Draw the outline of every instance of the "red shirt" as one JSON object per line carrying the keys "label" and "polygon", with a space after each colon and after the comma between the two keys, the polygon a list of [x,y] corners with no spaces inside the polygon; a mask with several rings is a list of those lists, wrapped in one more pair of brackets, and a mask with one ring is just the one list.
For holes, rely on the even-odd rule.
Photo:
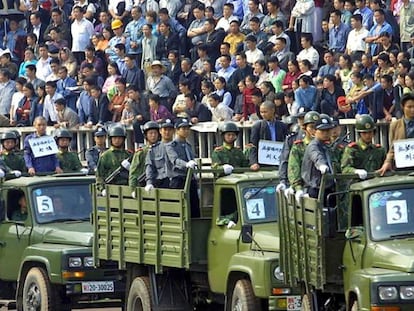
{"label": "red shirt", "polygon": [[258,89],[256,88],[251,88],[253,89],[245,88],[243,92],[243,116],[244,120],[248,120],[248,117],[252,114],[256,113],[256,109],[255,105],[252,100],[252,94]]}
{"label": "red shirt", "polygon": [[287,85],[288,87],[288,88],[283,90],[286,92],[287,91],[291,91],[292,89],[292,85],[293,81],[294,81],[302,74],[299,72],[294,73],[288,72],[285,76],[282,86]]}

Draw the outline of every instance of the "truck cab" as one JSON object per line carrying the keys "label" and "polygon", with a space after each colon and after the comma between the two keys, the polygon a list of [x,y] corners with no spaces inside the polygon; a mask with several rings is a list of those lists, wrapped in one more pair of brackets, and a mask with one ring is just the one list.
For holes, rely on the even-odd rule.
{"label": "truck cab", "polygon": [[121,298],[124,291],[123,282],[118,276],[115,265],[111,264],[96,270],[92,253],[93,230],[90,220],[92,201],[90,186],[94,181],[94,177],[80,176],[57,176],[25,177],[4,181],[1,186],[0,195],[0,298],[5,299],[16,299],[17,309],[22,310],[42,308],[42,310],[65,310],[77,305],[83,301],[90,301],[102,298]]}
{"label": "truck cab", "polygon": [[344,289],[348,305],[356,310],[371,310],[375,308],[383,310],[414,310],[414,193],[413,189],[414,181],[414,176],[410,175],[406,176],[397,175],[383,178],[376,178],[352,184],[350,188],[349,226],[346,235],[348,241],[345,245],[343,256],[344,274]]}

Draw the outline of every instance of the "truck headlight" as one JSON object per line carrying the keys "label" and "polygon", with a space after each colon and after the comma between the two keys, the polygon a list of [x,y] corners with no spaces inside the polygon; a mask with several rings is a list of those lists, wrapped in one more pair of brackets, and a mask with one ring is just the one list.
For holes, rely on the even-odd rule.
{"label": "truck headlight", "polygon": [[404,300],[409,300],[414,299],[414,286],[400,286],[400,298]]}
{"label": "truck headlight", "polygon": [[85,257],[83,263],[84,261],[84,266],[87,267],[94,267],[94,258],[92,257]]}
{"label": "truck headlight", "polygon": [[274,277],[278,280],[283,281],[284,279],[284,273],[281,271],[280,266],[277,266],[274,270]]}
{"label": "truck headlight", "polygon": [[378,293],[381,300],[396,300],[398,297],[398,291],[396,287],[394,286],[381,286],[379,287],[378,288]]}
{"label": "truck headlight", "polygon": [[68,261],[69,267],[74,268],[81,267],[82,265],[82,259],[79,257],[69,257]]}

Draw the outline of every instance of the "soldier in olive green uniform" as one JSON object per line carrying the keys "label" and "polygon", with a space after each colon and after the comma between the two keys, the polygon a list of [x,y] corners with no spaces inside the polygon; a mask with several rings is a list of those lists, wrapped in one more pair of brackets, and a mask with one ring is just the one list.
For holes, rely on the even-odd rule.
{"label": "soldier in olive green uniform", "polygon": [[130,169],[129,174],[129,186],[134,190],[138,186],[145,186],[145,162],[147,154],[149,150],[152,145],[158,142],[159,138],[159,124],[153,121],[149,121],[144,124],[143,129],[143,133],[146,141],[146,145],[144,147],[140,147],[135,153],[132,160]]}
{"label": "soldier in olive green uniform", "polygon": [[366,178],[368,172],[373,172],[381,168],[386,156],[386,152],[384,148],[377,144],[372,144],[372,140],[375,132],[375,123],[373,119],[370,115],[365,114],[356,119],[356,129],[360,136],[357,142],[350,143],[345,149],[341,162],[342,172],[344,173],[357,174],[362,179]]}
{"label": "soldier in olive green uniform", "polygon": [[22,172],[26,172],[27,171],[24,160],[23,154],[16,152],[16,147],[18,139],[17,135],[12,131],[8,131],[10,132],[3,133],[1,137],[1,142],[3,149],[1,154],[1,158],[7,166],[12,170],[18,170]]}
{"label": "soldier in olive green uniform", "polygon": [[69,146],[71,142],[72,138],[72,134],[66,129],[62,128],[63,129],[57,129],[54,136],[59,150],[57,154],[57,157],[59,161],[61,169],[65,172],[71,172],[80,171],[82,168],[82,166],[77,153],[69,151]]}
{"label": "soldier in olive green uniform", "polygon": [[98,161],[96,177],[97,190],[102,191],[101,195],[106,196],[105,184],[105,180],[111,177],[110,183],[120,185],[128,185],[128,171],[130,167],[129,158],[130,154],[124,147],[126,136],[126,130],[120,126],[115,126],[110,129],[108,134],[111,147],[101,155]]}
{"label": "soldier in olive green uniform", "polygon": [[239,130],[236,124],[232,122],[227,122],[222,125],[221,132],[223,139],[223,145],[215,148],[212,154],[212,168],[223,168],[225,175],[231,174],[235,166],[236,167],[249,167],[249,162],[243,152],[240,148],[234,146],[234,142],[236,141],[239,131]]}
{"label": "soldier in olive green uniform", "polygon": [[290,152],[288,164],[288,177],[289,183],[293,190],[297,192],[303,193],[303,182],[301,176],[301,169],[303,157],[305,152],[306,148],[312,140],[315,134],[315,124],[320,118],[319,112],[314,111],[310,111],[305,114],[303,124],[303,131],[305,132],[305,136],[303,139],[299,139],[294,142]]}

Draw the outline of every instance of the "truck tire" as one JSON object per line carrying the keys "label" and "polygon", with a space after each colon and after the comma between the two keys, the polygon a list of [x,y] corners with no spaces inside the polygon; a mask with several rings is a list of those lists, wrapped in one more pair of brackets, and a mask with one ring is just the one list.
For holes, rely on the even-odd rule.
{"label": "truck tire", "polygon": [[254,292],[250,281],[245,279],[241,279],[236,282],[233,292],[231,300],[231,311],[257,311],[261,310],[260,302],[258,298],[254,294]]}
{"label": "truck tire", "polygon": [[151,295],[149,277],[138,277],[133,280],[130,288],[127,301],[127,306],[126,311],[152,311]]}
{"label": "truck tire", "polygon": [[312,304],[311,294],[304,294],[302,298],[302,300],[301,311],[313,311]]}
{"label": "truck tire", "polygon": [[54,307],[54,302],[55,298],[53,294],[52,288],[46,272],[43,268],[34,267],[30,269],[25,278],[23,289],[23,296],[22,303],[24,311],[51,311],[56,310]]}
{"label": "truck tire", "polygon": [[359,305],[357,300],[355,300],[352,305],[351,310],[352,311],[359,311]]}

